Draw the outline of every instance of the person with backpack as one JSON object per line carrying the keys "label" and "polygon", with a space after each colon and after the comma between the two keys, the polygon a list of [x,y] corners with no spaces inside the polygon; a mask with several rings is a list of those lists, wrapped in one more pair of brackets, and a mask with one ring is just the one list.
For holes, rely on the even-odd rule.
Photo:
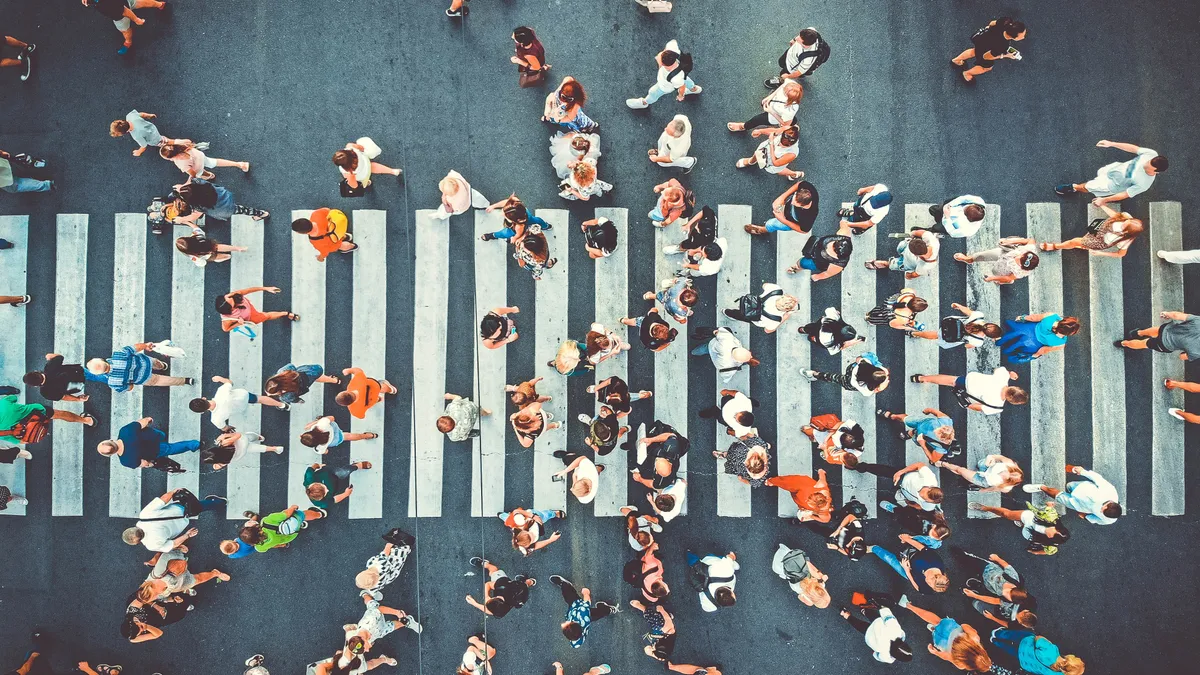
{"label": "person with backpack", "polygon": [[866,435],[861,425],[851,419],[843,420],[833,413],[813,416],[808,424],[801,427],[801,431],[813,442],[814,449],[820,452],[824,460],[828,463],[853,468],[857,465],[862,453]]}
{"label": "person with backpack", "polygon": [[980,412],[986,415],[998,415],[1003,411],[1005,404],[1023,405],[1029,402],[1028,392],[1019,387],[1007,384],[1018,379],[1018,374],[1003,367],[997,367],[992,373],[972,372],[962,376],[939,374],[914,374],[910,376],[910,382],[935,384],[939,386],[952,387],[956,398],[961,406],[972,411]]}
{"label": "person with backpack", "polygon": [[810,529],[826,535],[826,548],[837,551],[846,556],[853,562],[859,562],[867,551],[864,520],[867,516],[866,506],[853,497],[835,512],[830,522],[838,522],[837,526],[829,531],[826,525],[813,520],[807,523]]}
{"label": "person with backpack", "polygon": [[620,512],[625,518],[629,544],[634,551],[641,551],[654,543],[654,533],[662,533],[662,528],[659,518],[652,515],[641,513],[633,506],[622,506]]}
{"label": "person with backpack", "polygon": [[829,606],[830,597],[825,585],[829,577],[819,570],[803,550],[791,548],[780,542],[772,560],[771,569],[777,576],[786,581],[799,600],[806,605],[822,609]]}
{"label": "person with backpack", "polygon": [[581,412],[577,419],[588,426],[588,435],[584,440],[585,444],[599,456],[605,456],[613,451],[622,437],[630,431],[629,427],[620,424],[617,412],[610,406],[601,404],[595,416],[590,416]]}
{"label": "person with backpack", "polygon": [[[914,229],[896,245],[896,255],[884,260],[872,260],[864,263],[867,269],[880,270],[902,271],[907,281],[930,273],[936,269],[939,260],[940,242],[938,235],[929,230],[921,229]],[[896,234],[903,237],[903,234]]]}
{"label": "person with backpack", "polygon": [[693,308],[699,299],[699,294],[694,287],[694,282],[689,276],[674,276],[663,280],[659,285],[660,290],[646,292],[643,296],[643,300],[655,300],[662,304],[663,311],[678,323],[685,324],[694,312]]}
{"label": "person with backpack", "polygon": [[828,60],[831,52],[830,47],[815,28],[809,27],[800,31],[798,35],[790,41],[787,49],[779,58],[778,63],[780,70],[780,75],[766,79],[763,85],[768,89],[775,89],[788,80],[799,80],[812,74],[817,68]]}
{"label": "person with backpack", "polygon": [[807,239],[802,248],[802,257],[786,269],[787,274],[794,274],[806,269],[811,273],[810,280],[814,282],[830,278],[841,273],[849,262],[853,249],[851,236],[855,232],[843,221],[836,233],[831,235],[813,236]]}
{"label": "person with backpack", "polygon": [[665,579],[665,572],[662,560],[656,555],[659,543],[655,542],[641,550],[639,556],[628,561],[624,567],[622,575],[624,581],[638,591],[643,601],[651,603],[660,603],[665,602],[670,591]]}
{"label": "person with backpack", "polygon": [[[169,198],[170,202],[162,207],[161,215],[162,219],[173,224],[191,226],[194,230],[199,230],[198,223],[200,219],[230,221],[234,215],[248,216],[254,221],[263,221],[270,217],[269,211],[236,203],[234,195],[226,188],[201,178],[190,178],[186,183],[174,185],[174,197]],[[152,212],[157,207],[153,203],[148,211]]]}
{"label": "person with backpack", "polygon": [[686,455],[690,447],[690,441],[679,433],[672,427],[656,419],[645,432],[649,435],[640,438],[636,444],[636,466],[631,472],[631,476],[634,481],[654,491],[666,489],[677,480],[681,457]]}
{"label": "person with backpack", "polygon": [[1025,588],[1021,578],[1012,565],[995,553],[984,558],[960,549],[951,549],[961,555],[965,562],[975,570],[976,575],[966,580],[963,594],[972,600],[972,606],[978,613],[1005,628],[1022,628],[1033,629],[1037,624],[1037,601]]}
{"label": "person with backpack", "polygon": [[736,572],[740,566],[733,551],[721,556],[714,554],[699,556],[689,550],[685,553],[689,571],[689,582],[698,594],[701,609],[706,612],[714,612],[721,608],[732,607],[736,602],[735,588],[736,584]]}
{"label": "person with backpack", "polygon": [[855,328],[846,322],[838,308],[829,307],[824,310],[819,319],[798,328],[798,332],[806,336],[810,343],[825,348],[828,354],[835,355],[845,349],[860,343],[865,342],[865,338],[860,337]]}
{"label": "person with backpack", "polygon": [[681,51],[677,40],[673,39],[654,57],[658,67],[656,83],[649,88],[645,97],[626,99],[626,106],[635,109],[647,108],[666,94],[676,93],[678,101],[683,101],[687,95],[697,95],[702,93],[702,88],[694,83],[690,77],[690,73],[693,67],[692,55]]}
{"label": "person with backpack", "polygon": [[956,441],[953,421],[949,415],[935,408],[924,408],[921,416],[896,413],[881,409],[877,413],[879,417],[890,422],[899,422],[904,426],[899,435],[902,440],[912,440],[925,454],[930,464],[935,464],[946,456],[953,457],[961,452],[961,444]]}
{"label": "person with backpack", "polygon": [[970,502],[967,509],[988,513],[1010,521],[1022,528],[1022,535],[1028,542],[1027,551],[1035,555],[1055,555],[1061,545],[1070,539],[1070,532],[1062,522],[1053,501],[1039,507],[1028,503],[1025,509],[1019,510],[988,506],[977,502]]}
{"label": "person with backpack", "polygon": [[819,371],[812,369],[805,369],[800,372],[811,382],[820,381],[837,384],[847,391],[856,391],[865,397],[870,397],[886,389],[890,383],[890,372],[888,368],[884,367],[874,352],[867,352],[854,359],[847,367],[844,373],[831,373]]}
{"label": "person with backpack", "polygon": [[473,557],[469,560],[471,565],[482,569],[486,577],[483,590],[483,602],[476,601],[470,593],[466,597],[466,602],[488,616],[502,618],[512,610],[522,608],[529,599],[529,590],[537,585],[536,579],[520,575],[511,578],[502,570],[488,560],[478,557]]}
{"label": "person with backpack", "polygon": [[792,314],[798,308],[798,301],[794,296],[785,294],[781,286],[764,281],[761,293],[743,295],[738,301],[738,307],[724,310],[724,315],[733,320],[746,322],[764,329],[767,334],[774,333]]}
{"label": "person with backpack", "polygon": [[692,339],[704,339],[704,343],[691,350],[692,356],[709,356],[717,371],[719,381],[723,384],[728,383],[733,377],[735,373],[747,366],[758,366],[760,362],[755,358],[750,350],[744,347],[734,332],[729,327],[721,327],[712,331],[698,328],[693,332]]}
{"label": "person with backpack", "polygon": [[952,302],[951,307],[960,314],[943,317],[937,331],[931,330],[911,331],[907,334],[911,337],[937,341],[939,348],[950,349],[960,346],[969,349],[981,347],[989,340],[998,340],[1004,333],[1000,325],[986,321],[983,314],[962,304]]}
{"label": "person with backpack", "polygon": [[585,249],[591,259],[598,259],[611,256],[615,251],[618,244],[618,230],[609,218],[594,218],[581,223],[581,230],[584,236]]}
{"label": "person with backpack", "polygon": [[[686,217],[689,219],[680,226],[686,238],[677,245],[667,245],[661,250],[666,254],[691,253],[697,250],[704,249],[718,240],[718,225],[715,212],[710,206],[704,206],[698,212],[692,213],[688,211]],[[725,248],[724,239],[722,239],[721,250]]]}
{"label": "person with backpack", "polygon": [[763,225],[747,224],[742,227],[747,233],[756,236],[764,236],[771,233],[793,231],[805,234],[811,231],[819,212],[819,195],[815,187],[808,181],[798,180],[780,195],[772,204],[772,216]]}
{"label": "person with backpack", "polygon": [[4,456],[5,461],[11,461],[21,454],[20,443],[36,443],[42,440],[49,431],[51,420],[57,420],[94,426],[96,421],[92,415],[85,413],[81,415],[65,410],[56,410],[37,403],[21,403],[17,395],[0,396],[0,449],[10,450],[16,448],[12,460]]}
{"label": "person with backpack", "polygon": [[227,503],[226,498],[215,495],[208,495],[202,500],[198,499],[189,491],[183,488],[175,488],[150,501],[140,512],[136,523],[122,532],[122,542],[133,547],[141,543],[148,550],[156,552],[166,552],[177,548],[199,533],[199,529],[192,527],[190,519],[206,511],[216,510]]}
{"label": "person with backpack", "polygon": [[[906,643],[906,634],[892,610],[895,602],[889,594],[861,593],[855,592],[853,604],[861,613],[861,617],[852,614],[850,609],[844,606],[840,608],[840,616],[848,621],[853,628],[863,634],[867,645],[872,649],[875,660],[886,664],[911,662],[913,655],[912,648]],[[902,596],[898,605],[903,606],[907,604],[907,598]]]}
{"label": "person with backpack", "polygon": [[326,207],[314,210],[307,218],[300,218],[293,221],[291,227],[294,233],[305,235],[317,253],[316,260],[324,262],[331,253],[350,253],[358,248],[348,230],[349,220],[343,211]]}
{"label": "person with backpack", "polygon": [[155,468],[172,473],[184,472],[170,456],[189,452],[198,452],[201,446],[199,439],[172,442],[168,442],[166,433],[152,426],[154,420],[150,417],[145,417],[120,427],[115,438],[101,441],[97,446],[97,451],[104,457],[116,457],[121,465],[132,469]]}
{"label": "person with backpack", "polygon": [[[961,70],[961,76],[965,82],[972,83],[977,76],[991,71],[996,61],[1003,59],[1021,59],[1020,53],[1010,43],[1022,40],[1026,37],[1026,24],[1007,17],[1002,17],[991,22],[972,36],[973,47],[965,50],[951,60],[952,64]],[[967,67],[964,61],[969,58],[974,58],[973,66]]]}
{"label": "person with backpack", "polygon": [[244,524],[239,534],[239,539],[252,546],[260,553],[276,548],[288,547],[302,529],[307,528],[309,523],[327,516],[326,510],[316,507],[300,510],[298,505],[291,505],[285,510],[269,514],[262,518],[251,512],[246,513],[249,520]]}
{"label": "person with backpack", "polygon": [[887,185],[880,183],[872,185],[865,186],[857,190],[858,197],[851,207],[840,209],[837,213],[840,219],[838,228],[849,228],[855,235],[859,235],[880,223],[889,212],[893,197]]}

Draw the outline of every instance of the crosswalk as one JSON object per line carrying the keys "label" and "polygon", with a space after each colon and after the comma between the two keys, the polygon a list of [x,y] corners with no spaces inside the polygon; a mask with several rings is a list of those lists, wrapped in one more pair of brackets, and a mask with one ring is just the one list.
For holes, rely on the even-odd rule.
{"label": "crosswalk", "polygon": [[[629,280],[632,265],[650,253],[630,250],[628,228],[649,227],[622,208],[600,208],[594,215],[614,221],[622,235],[615,254],[573,271],[566,250],[579,226],[564,209],[538,209],[535,214],[554,226],[548,234],[558,261],[534,286],[533,307],[516,315],[523,337],[511,347],[487,351],[474,337],[472,353],[448,354],[448,319],[463,295],[462,280],[449,276],[451,228],[468,227],[474,234],[473,324],[490,310],[515,303],[508,286],[510,247],[477,238],[502,226],[501,215],[480,210],[443,221],[423,209],[412,220],[414,255],[411,267],[401,267],[388,257],[388,237],[401,219],[384,211],[358,210],[351,214],[351,231],[360,247],[347,265],[320,263],[303,237],[292,238],[290,308],[303,318],[287,330],[286,352],[294,364],[322,364],[333,377],[350,364],[398,385],[401,394],[343,429],[381,434],[379,439],[352,442],[349,457],[372,462],[374,469],[356,474],[348,511],[351,518],[381,518],[386,504],[406,500],[410,517],[464,515],[442,511],[449,491],[470,489],[470,516],[485,517],[513,506],[516,497],[532,492],[535,509],[575,508],[563,482],[551,482],[576,414],[595,410],[567,410],[567,380],[547,366],[571,327],[595,321],[637,343],[636,331],[619,326],[620,317],[640,315],[648,304]],[[755,290],[751,263],[762,250],[774,246],[775,280],[800,301],[796,317],[765,343],[756,336],[756,357],[774,366],[775,391],[752,391],[746,369],[701,401],[687,401],[688,376],[712,367],[704,360],[688,358],[689,323],[672,346],[653,356],[653,399],[635,406],[634,417],[662,419],[686,435],[696,409],[713,404],[721,388],[738,388],[774,410],[777,423],[770,440],[779,474],[814,473],[818,465],[800,428],[814,412],[838,412],[867,431],[862,461],[877,461],[878,439],[892,430],[875,419],[876,400],[843,390],[840,411],[812,410],[812,387],[800,373],[811,364],[808,341],[795,330],[817,313],[808,274],[787,275],[784,270],[798,258],[807,236],[782,232],[755,246],[740,227],[755,220],[752,206],[731,204],[717,207],[718,223],[730,246],[718,278],[696,282],[715,309],[715,325],[728,325],[749,345],[750,326],[729,320],[721,311]],[[6,340],[0,358],[0,384],[15,384],[51,350],[80,363],[84,355],[89,227],[113,228],[112,346],[165,337],[145,335],[145,296],[167,290],[146,280],[148,229],[144,214],[118,214],[112,219],[60,213],[55,226],[57,270],[53,304],[54,344],[27,349],[22,340]],[[196,384],[160,392],[113,393],[101,437],[143,416],[143,397],[168,396],[170,419],[155,421],[175,440],[215,437],[217,430],[186,406],[192,397],[213,391],[212,375],[224,375],[253,392],[283,363],[264,363],[267,334],[228,336],[229,373],[203,370],[203,322],[216,320],[203,290],[205,270],[172,252],[171,337],[188,355],[172,363],[172,375],[196,378]],[[1090,296],[1086,331],[1091,344],[1091,465],[1127,495],[1126,366],[1108,344],[1124,331],[1122,259],[1089,256]],[[247,431],[280,425],[287,414],[288,437],[267,440],[286,447],[286,468],[251,453],[204,483],[224,482],[232,516],[262,507],[261,486],[286,480],[289,502],[304,504],[303,470],[322,457],[297,441],[305,424],[325,413],[348,419],[344,411],[324,409],[324,385],[319,384],[288,413],[253,405],[234,425]],[[1066,392],[1064,359],[1059,354],[1033,362],[1029,378],[1032,456],[1028,480],[1061,486],[1071,438],[1065,433],[1068,397],[1083,401],[1089,394]],[[34,447],[35,462],[0,465],[0,483],[24,495],[27,470],[50,470],[52,495],[28,495],[34,503],[48,501],[54,516],[84,516],[85,477],[83,427],[57,422],[46,448]],[[839,280],[841,310],[868,342],[842,355],[842,367],[880,342],[900,339],[897,332],[868,325],[860,318],[903,283],[897,274],[866,270],[860,262],[889,254],[888,223],[854,239],[854,258]],[[1178,515],[1184,512],[1183,425],[1166,415],[1166,407],[1182,405],[1182,394],[1153,386],[1151,514]],[[968,266],[966,289],[940,289],[937,272],[906,283],[930,303],[922,318],[932,330],[956,301],[998,322],[1025,310],[1002,310],[1001,289],[984,281],[989,265]],[[465,392],[494,414],[481,420],[479,436],[461,444],[449,443],[433,423],[443,410],[448,360],[474,363],[474,391]],[[509,430],[506,385],[542,375],[539,392],[553,398],[545,407],[565,428],[547,431],[524,454]],[[715,475],[713,491],[690,489],[689,500],[713,501],[719,517],[753,516],[751,488],[723,470],[706,448],[695,447],[689,461],[695,475]],[[264,224],[237,215],[231,225],[231,244],[250,248],[229,262],[230,289],[253,289],[279,282],[264,278]],[[939,405],[938,388],[901,381],[901,373],[939,372],[939,349],[930,341],[904,340],[904,364],[889,364],[908,413]],[[627,480],[630,459],[617,451],[597,461],[607,467],[590,511],[598,516],[617,516],[620,506],[644,498]],[[2,216],[0,235],[17,246],[0,254],[0,294],[21,294],[26,284],[28,217]],[[1057,203],[1032,203],[1024,208],[1025,233],[1039,241],[1062,241],[1064,231],[1078,231],[1083,209]],[[1060,311],[1064,303],[1062,255],[1048,253],[1028,282],[1029,312]],[[112,460],[107,480],[109,517],[134,518],[146,499],[141,476]],[[1007,417],[968,414],[964,432],[967,463],[999,450],[1001,432],[1016,433]],[[410,320],[387,322],[388,281],[414,282],[411,352],[399,363],[387,361],[388,344],[402,342]],[[1158,202],[1149,207],[1150,250],[1180,248],[1182,215],[1179,203]],[[1182,270],[1152,258],[1151,293],[1153,313],[1183,306]],[[881,490],[874,476],[825,467],[845,500],[855,496],[874,512]],[[677,226],[654,232],[654,285],[677,270],[680,259],[661,250],[681,238]],[[992,204],[979,232],[966,243],[969,252],[990,248],[1000,239],[1001,207]],[[24,308],[0,307],[11,335],[24,335],[28,312],[51,312],[42,300]],[[570,281],[594,284],[595,299],[585,318],[570,313]],[[968,371],[989,371],[1001,364],[999,350],[990,346],[966,352]],[[169,484],[199,491],[198,455],[190,453],[177,458],[189,472],[169,477]],[[326,280],[333,274],[352,274],[352,297],[327,306]],[[1183,377],[1182,361],[1160,356],[1152,359],[1153,382]],[[388,494],[386,477],[408,453],[408,494]],[[407,417],[411,430],[408,448],[384,438],[390,416]],[[613,375],[630,378],[628,357],[623,354],[600,365],[588,383]],[[471,452],[471,478],[447,475],[446,453]],[[927,204],[906,204],[902,218],[906,230],[931,223]],[[326,320],[350,323],[351,343],[340,346],[326,343]],[[532,350],[533,372],[515,372],[507,366],[509,349]],[[781,492],[775,515],[794,516],[794,503]],[[967,492],[961,500],[998,504],[998,496]],[[532,474],[518,475],[507,463],[532,461]],[[955,265],[950,256],[962,246],[945,246],[941,267]],[[919,449],[906,445],[907,462],[923,459]],[[713,423],[717,446],[727,443],[723,428]],[[0,513],[22,516],[27,509],[15,505]],[[107,401],[107,394],[88,385],[94,400]],[[63,409],[81,410],[81,403],[59,403]]]}

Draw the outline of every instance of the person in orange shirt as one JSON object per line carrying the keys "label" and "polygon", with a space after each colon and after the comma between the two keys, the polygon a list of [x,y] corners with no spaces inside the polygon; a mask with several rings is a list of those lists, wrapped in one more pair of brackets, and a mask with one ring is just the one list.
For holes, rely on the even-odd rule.
{"label": "person in orange shirt", "polygon": [[307,235],[311,244],[318,251],[317,260],[324,261],[332,252],[349,253],[357,249],[358,245],[352,242],[352,237],[348,232],[348,219],[344,212],[335,209],[323,208],[312,212],[309,218],[301,218],[293,221],[292,228],[295,233]]}
{"label": "person in orange shirt", "polygon": [[398,393],[398,389],[386,380],[376,380],[365,375],[363,369],[351,367],[343,370],[343,374],[349,376],[346,390],[337,394],[334,400],[337,404],[347,408],[352,415],[360,419],[365,418],[366,411],[380,401],[383,395],[394,395]]}
{"label": "person in orange shirt", "polygon": [[807,475],[792,475],[771,477],[766,482],[766,486],[774,486],[789,492],[798,507],[797,518],[800,522],[813,521],[829,523],[833,509],[832,496],[824,469],[819,469],[816,480]]}

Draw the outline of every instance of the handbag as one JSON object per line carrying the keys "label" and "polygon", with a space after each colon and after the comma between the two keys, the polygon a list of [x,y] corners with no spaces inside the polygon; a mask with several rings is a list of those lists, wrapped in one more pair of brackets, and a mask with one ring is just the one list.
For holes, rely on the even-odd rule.
{"label": "handbag", "polygon": [[49,432],[50,418],[45,412],[35,410],[28,415],[8,430],[0,431],[0,437],[11,437],[21,443],[37,443],[44,439]]}
{"label": "handbag", "polygon": [[343,178],[339,186],[340,195],[345,198],[352,198],[365,196],[366,186],[361,183],[356,186],[351,186],[346,179]]}
{"label": "handbag", "polygon": [[520,88],[529,88],[541,86],[545,83],[546,77],[545,68],[535,71],[525,70],[519,71],[518,83]]}
{"label": "handbag", "polygon": [[229,332],[232,334],[240,334],[245,336],[252,341],[256,338],[256,333],[248,324],[242,324],[232,328]]}
{"label": "handbag", "polygon": [[185,350],[178,346],[169,339],[150,344],[150,351],[172,358],[183,358],[187,356]]}
{"label": "handbag", "polygon": [[[185,473],[186,471],[179,463],[169,457],[157,457],[153,461],[150,467],[171,474]],[[186,505],[185,510],[186,513]]]}
{"label": "handbag", "polygon": [[672,3],[666,0],[647,0],[644,4],[649,13],[669,13],[673,7]]}

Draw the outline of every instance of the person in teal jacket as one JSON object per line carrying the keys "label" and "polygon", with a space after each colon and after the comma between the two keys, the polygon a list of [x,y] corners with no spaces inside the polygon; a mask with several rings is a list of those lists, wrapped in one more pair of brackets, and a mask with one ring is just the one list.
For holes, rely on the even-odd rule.
{"label": "person in teal jacket", "polygon": [[1058,646],[1046,638],[1036,635],[1033,631],[998,628],[991,633],[991,642],[1002,651],[1017,659],[1021,668],[1033,675],[1082,675],[1086,666],[1080,657],[1072,655],[1062,655]]}

